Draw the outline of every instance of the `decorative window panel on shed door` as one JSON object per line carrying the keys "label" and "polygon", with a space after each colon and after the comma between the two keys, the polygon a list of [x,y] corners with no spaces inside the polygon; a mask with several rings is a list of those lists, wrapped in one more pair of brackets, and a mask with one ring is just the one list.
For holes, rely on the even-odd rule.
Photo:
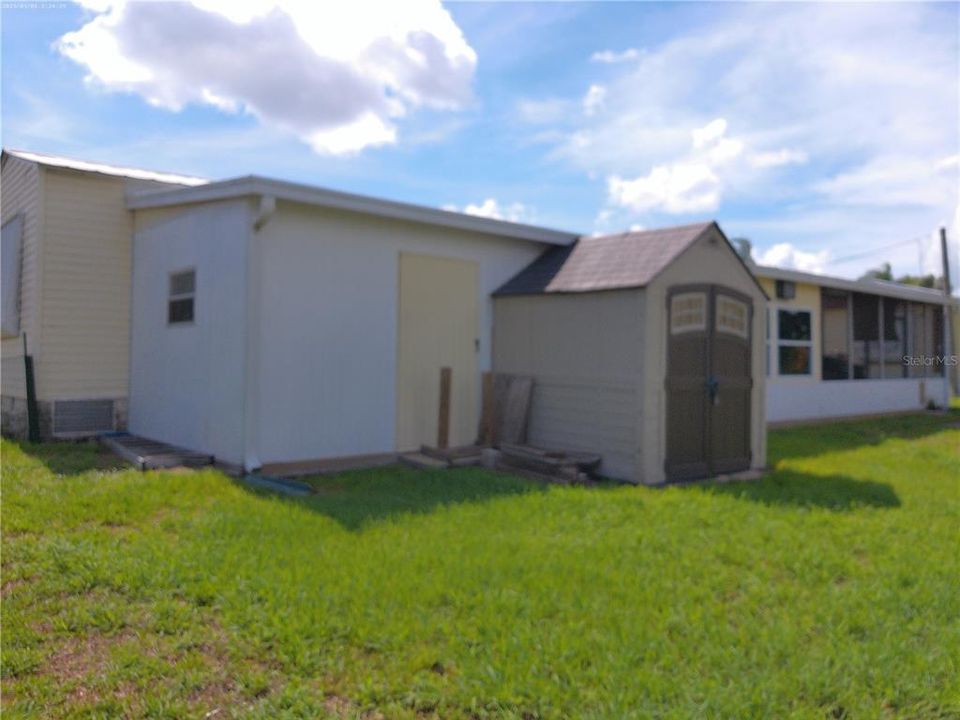
{"label": "decorative window panel on shed door", "polygon": [[478,402],[479,272],[477,262],[405,253],[401,253],[399,261],[399,309],[398,332],[396,443],[398,451],[416,449],[423,445],[437,445],[440,373],[442,366],[452,370],[449,442],[451,446],[469,444],[477,438]]}

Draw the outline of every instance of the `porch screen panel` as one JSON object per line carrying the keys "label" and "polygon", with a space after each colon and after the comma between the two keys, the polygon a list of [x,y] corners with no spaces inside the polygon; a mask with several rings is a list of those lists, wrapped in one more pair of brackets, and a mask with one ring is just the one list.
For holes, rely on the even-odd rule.
{"label": "porch screen panel", "polygon": [[883,351],[884,377],[889,379],[901,377],[907,377],[907,365],[905,361],[907,330],[907,311],[905,302],[897,299],[887,297],[882,299],[883,309],[883,332],[884,336]]}
{"label": "porch screen panel", "polygon": [[925,373],[924,365],[918,360],[926,351],[925,328],[925,304],[911,303],[909,312],[910,316],[910,345],[909,352],[914,361],[909,364],[907,371],[909,377],[918,378],[924,377]]}
{"label": "porch screen panel", "polygon": [[881,364],[879,335],[880,309],[879,296],[853,293],[853,345],[852,349],[853,363],[853,374],[855,379],[879,379],[881,375]]}
{"label": "porch screen panel", "polygon": [[944,335],[943,312],[942,307],[928,304],[925,309],[926,321],[925,325],[926,343],[925,355],[927,364],[926,373],[927,377],[942,377],[944,373],[943,357],[944,351]]}
{"label": "porch screen panel", "polygon": [[848,300],[849,296],[847,292],[828,289],[822,289],[821,296],[822,347],[822,380],[848,380],[850,356],[849,339],[849,315]]}

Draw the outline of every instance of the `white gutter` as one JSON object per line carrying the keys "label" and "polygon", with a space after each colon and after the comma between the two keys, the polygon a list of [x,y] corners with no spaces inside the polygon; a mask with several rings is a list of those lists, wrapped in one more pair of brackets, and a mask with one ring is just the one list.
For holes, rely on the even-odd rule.
{"label": "white gutter", "polygon": [[262,466],[259,456],[260,377],[261,321],[261,264],[259,260],[260,233],[276,211],[276,198],[270,195],[261,195],[258,200],[258,206],[251,220],[246,251],[246,284],[244,387],[244,458],[243,463],[245,472],[254,472]]}

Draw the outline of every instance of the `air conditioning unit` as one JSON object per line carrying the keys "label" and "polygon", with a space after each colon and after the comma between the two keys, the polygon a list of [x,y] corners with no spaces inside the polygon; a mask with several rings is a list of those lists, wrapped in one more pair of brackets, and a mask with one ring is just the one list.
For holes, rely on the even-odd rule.
{"label": "air conditioning unit", "polygon": [[53,435],[59,437],[79,437],[93,435],[114,430],[114,400],[58,400],[53,402]]}
{"label": "air conditioning unit", "polygon": [[796,294],[796,285],[793,281],[781,280],[776,280],[776,297],[779,299],[791,300],[795,298]]}

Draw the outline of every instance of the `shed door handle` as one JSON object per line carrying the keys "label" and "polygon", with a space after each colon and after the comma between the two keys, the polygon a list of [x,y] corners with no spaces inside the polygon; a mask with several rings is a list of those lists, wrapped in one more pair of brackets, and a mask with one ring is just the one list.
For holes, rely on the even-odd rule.
{"label": "shed door handle", "polygon": [[707,381],[707,390],[711,404],[716,404],[718,400],[719,382],[715,377],[710,377]]}

